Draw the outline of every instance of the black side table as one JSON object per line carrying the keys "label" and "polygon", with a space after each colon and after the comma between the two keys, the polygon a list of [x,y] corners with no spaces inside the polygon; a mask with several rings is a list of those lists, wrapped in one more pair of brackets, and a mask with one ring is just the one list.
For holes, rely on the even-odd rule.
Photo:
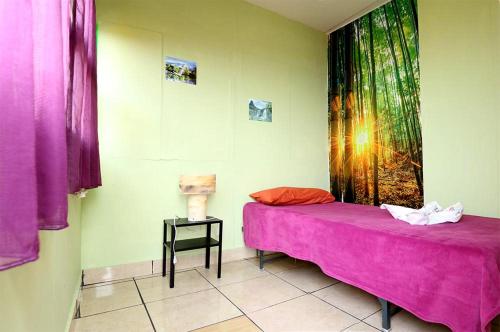
{"label": "black side table", "polygon": [[[163,236],[163,248],[162,271],[163,278],[166,276],[166,259],[167,247],[170,247],[170,288],[174,288],[174,277],[175,271],[174,256],[174,252],[178,252],[197,249],[205,248],[205,268],[210,268],[210,248],[217,246],[219,247],[218,256],[218,270],[217,277],[221,278],[222,239],[223,225],[223,220],[216,218],[207,216],[207,219],[202,221],[190,221],[186,218],[177,218],[174,226],[174,219],[164,219]],[[176,235],[176,228],[195,226],[199,226],[200,225],[206,225],[206,237],[179,240],[175,240],[175,249],[172,244]],[[218,241],[212,238],[211,237],[211,228],[212,224],[219,224],[219,237]],[[169,225],[170,227],[170,241],[167,241],[167,231]]]}

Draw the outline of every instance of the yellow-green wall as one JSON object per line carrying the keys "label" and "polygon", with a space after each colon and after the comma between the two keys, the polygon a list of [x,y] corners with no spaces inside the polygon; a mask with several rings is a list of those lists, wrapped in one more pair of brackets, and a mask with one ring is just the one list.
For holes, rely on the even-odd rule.
{"label": "yellow-green wall", "polygon": [[0,272],[0,331],[11,332],[52,332],[67,331],[73,313],[75,301],[81,278],[80,221],[81,204],[79,199],[72,196],[69,200],[69,221],[70,227],[59,231],[40,231],[40,258],[36,261],[13,269]]}
{"label": "yellow-green wall", "polygon": [[[248,193],[267,187],[285,185],[328,187],[328,142],[326,107],[326,35],[239,0],[182,1],[138,0],[98,0],[99,42],[99,66],[100,132],[104,186],[88,195],[83,208],[83,267],[89,268],[156,259],[160,257],[161,218],[185,214],[185,198],[178,193],[178,175],[217,173],[218,192],[209,199],[209,213],[225,219],[225,249],[242,247],[241,210]],[[419,0],[422,123],[423,127],[425,200],[437,200],[444,205],[458,201],[463,201],[467,213],[500,217],[500,140],[499,45],[500,3],[496,0]],[[163,58],[168,55],[198,62],[198,86],[165,81],[163,75]],[[273,123],[248,122],[247,104],[249,97],[273,101]]]}
{"label": "yellow-green wall", "polygon": [[[98,51],[100,144],[102,161],[103,187],[90,193],[83,204],[82,217],[83,268],[99,267],[160,258],[162,222],[164,217],[185,216],[186,201],[177,188],[180,174],[217,174],[217,193],[209,197],[209,213],[224,219],[224,249],[243,247],[242,232],[242,205],[249,200],[248,194],[264,188],[283,185],[328,188],[327,69],[326,61],[327,39],[325,34],[239,0],[181,1],[151,0],[97,0],[97,11],[99,28]],[[198,84],[194,86],[164,80],[163,60],[166,55],[198,62]],[[248,98],[273,101],[273,122],[267,123],[248,120]],[[182,232],[180,236],[193,236]]]}
{"label": "yellow-green wall", "polygon": [[500,217],[500,51],[500,2],[496,0],[419,0],[421,87],[425,197],[426,201],[437,200],[445,205],[459,200],[464,204],[466,213]]}

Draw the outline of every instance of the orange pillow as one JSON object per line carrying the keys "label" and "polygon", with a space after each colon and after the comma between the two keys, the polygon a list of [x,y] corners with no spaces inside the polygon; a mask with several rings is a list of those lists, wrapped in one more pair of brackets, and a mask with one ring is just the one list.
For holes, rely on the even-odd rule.
{"label": "orange pillow", "polygon": [[250,197],[261,203],[269,205],[302,205],[324,203],[332,203],[335,199],[331,193],[321,189],[313,188],[280,187],[274,188],[265,190],[250,194]]}

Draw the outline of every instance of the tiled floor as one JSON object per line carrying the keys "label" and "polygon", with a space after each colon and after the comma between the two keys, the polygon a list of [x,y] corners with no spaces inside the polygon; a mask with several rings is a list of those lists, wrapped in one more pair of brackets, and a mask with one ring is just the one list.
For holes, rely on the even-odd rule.
{"label": "tiled floor", "polygon": [[[209,332],[231,331],[240,332],[267,331],[316,331],[377,332],[380,327],[380,307],[375,297],[356,288],[324,275],[318,267],[310,263],[283,257],[265,263],[265,271],[259,271],[257,259],[250,259],[223,264],[222,279],[216,279],[215,266],[208,270],[201,268],[176,273],[175,288],[169,289],[168,279],[157,276],[128,279],[112,283],[96,284],[82,289],[81,318],[73,320],[71,332],[127,332],[158,331],[181,332],[186,331]],[[444,332],[450,330],[441,325],[425,323],[404,310],[392,318],[393,332]],[[491,332],[500,332],[500,325],[494,325]]]}

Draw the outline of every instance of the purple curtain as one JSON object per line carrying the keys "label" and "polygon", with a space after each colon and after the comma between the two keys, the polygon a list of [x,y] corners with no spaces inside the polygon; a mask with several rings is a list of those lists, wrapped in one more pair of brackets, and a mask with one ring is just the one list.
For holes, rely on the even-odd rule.
{"label": "purple curtain", "polygon": [[74,18],[71,31],[70,46],[70,91],[68,102],[72,111],[67,113],[68,141],[68,171],[69,180],[68,184],[70,192],[76,192],[83,188],[87,189],[96,187],[101,185],[97,127],[97,118],[96,39],[95,12],[94,0],[74,0],[74,6],[73,10]]}
{"label": "purple curtain", "polygon": [[97,132],[96,59],[95,36],[95,13],[94,0],[54,0],[49,1],[27,0],[1,0],[0,6],[0,271],[37,259],[39,250],[38,229],[55,230],[67,227],[67,193],[75,193],[82,189],[93,188],[101,185]]}

